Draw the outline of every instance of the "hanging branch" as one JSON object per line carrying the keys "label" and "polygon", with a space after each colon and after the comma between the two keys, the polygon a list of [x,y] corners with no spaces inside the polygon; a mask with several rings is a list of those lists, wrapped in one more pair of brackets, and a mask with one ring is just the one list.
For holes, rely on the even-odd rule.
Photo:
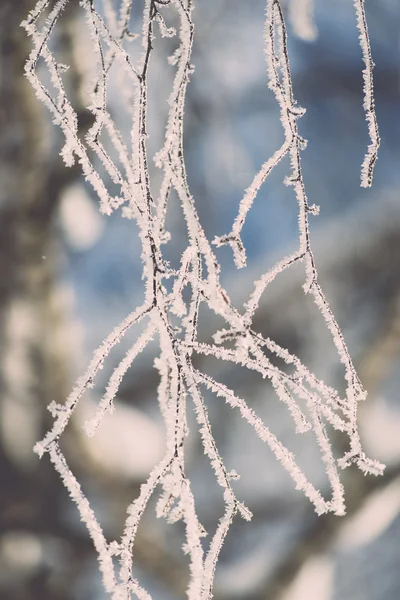
{"label": "hanging branch", "polygon": [[[231,232],[215,240],[216,245],[230,244],[238,267],[247,264],[241,234],[248,212],[267,177],[286,155],[290,157],[290,171],[284,183],[292,187],[298,204],[299,248],[260,277],[241,312],[235,308],[220,282],[220,266],[202,227],[187,183],[183,139],[184,113],[187,86],[193,69],[191,58],[194,35],[191,0],[145,0],[141,41],[142,53],[137,65],[125,46],[139,38],[129,31],[131,0],[123,0],[118,13],[110,0],[104,0],[104,17],[96,9],[92,0],[80,0],[97,65],[90,106],[95,120],[84,140],[79,139],[76,114],[68,100],[62,77],[65,70],[50,49],[51,36],[68,0],[57,0],[41,28],[36,25],[49,6],[49,0],[40,0],[23,25],[35,44],[26,66],[26,75],[66,136],[62,157],[68,167],[77,159],[85,176],[100,198],[100,208],[106,215],[124,205],[124,215],[136,220],[142,249],[141,256],[145,294],[145,302],[118,325],[95,352],[91,362],[64,405],[48,406],[55,420],[50,432],[34,447],[39,456],[48,453],[84,520],[97,550],[105,587],[114,600],[151,598],[134,575],[135,539],[140,520],[152,497],[160,492],[156,514],[171,523],[183,521],[186,533],[185,552],[189,555],[191,576],[186,596],[192,600],[206,600],[212,597],[214,575],[218,557],[235,515],[248,520],[252,514],[234,494],[231,482],[239,476],[225,467],[217,446],[205,402],[205,392],[219,398],[236,411],[270,449],[320,514],[330,511],[340,515],[345,513],[344,492],[337,469],[355,463],[363,472],[382,473],[383,466],[364,457],[356,423],[357,401],[366,398],[342,335],[321,288],[310,241],[309,216],[319,210],[308,202],[303,180],[300,155],[306,143],[299,134],[297,121],[305,112],[294,100],[284,17],[279,0],[267,0],[265,30],[266,57],[269,85],[278,103],[285,139],[281,147],[265,162],[242,198]],[[127,332],[143,321],[148,323],[114,371],[94,415],[85,424],[86,433],[94,436],[104,414],[113,409],[113,400],[128,369],[153,338],[158,339],[160,352],[155,364],[160,376],[158,398],[166,432],[166,451],[127,510],[127,518],[121,540],[108,542],[98,521],[60,449],[59,441],[80,399],[93,382],[113,348]],[[344,397],[316,377],[295,355],[253,329],[253,319],[261,297],[274,279],[297,262],[304,264],[304,292],[311,296],[324,319],[345,370],[347,388]],[[233,390],[193,367],[194,354],[204,354],[256,372],[270,381],[278,399],[286,406],[298,433],[314,432],[331,486],[332,498],[326,500],[298,467],[295,455],[285,447],[260,418]],[[180,45],[170,61],[175,67],[164,143],[154,160],[163,173],[157,199],[152,197],[147,146],[148,85],[154,38],[159,30],[161,37],[177,36]],[[194,497],[185,470],[184,441],[187,436],[186,413],[189,398],[193,403],[202,442],[223,494],[225,511],[206,550],[201,539],[207,534],[197,516]],[[372,142],[363,167],[363,182],[370,185],[379,142],[372,95],[372,63],[362,0],[355,2],[365,64],[365,108]],[[186,222],[189,243],[182,253],[180,269],[173,270],[163,256],[162,246],[170,241],[164,222],[172,189],[177,193]],[[111,68],[115,66],[125,79],[125,111],[131,120],[130,148],[107,108]],[[199,310],[202,302],[223,319],[226,327],[216,332],[212,345],[198,342]],[[326,424],[348,435],[350,451],[338,461],[333,455]],[[264,354],[265,349],[291,367],[291,374],[279,368]],[[40,63],[44,63],[51,77],[52,91],[40,81]],[[119,194],[111,197],[103,180],[106,173],[119,189]],[[174,11],[180,23],[176,30],[167,26],[166,16]],[[118,156],[117,161],[110,158],[104,136]],[[172,292],[167,292],[164,282],[172,278]],[[88,149],[97,156],[100,166],[91,160]],[[178,317],[180,332],[173,325]],[[119,557],[118,568],[113,557]]]}

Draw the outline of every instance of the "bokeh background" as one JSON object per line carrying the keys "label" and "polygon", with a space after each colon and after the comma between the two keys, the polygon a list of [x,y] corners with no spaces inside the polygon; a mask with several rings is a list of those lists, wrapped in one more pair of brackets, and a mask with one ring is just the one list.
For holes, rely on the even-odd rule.
{"label": "bokeh background", "polygon": [[[362,105],[362,64],[353,6],[348,0],[315,1],[315,29],[306,35],[288,20],[289,50],[296,100],[308,110],[298,126],[309,143],[301,158],[309,201],[320,206],[320,217],[312,217],[311,234],[321,282],[343,332],[369,398],[360,408],[360,425],[365,451],[388,466],[382,478],[364,477],[354,468],[343,473],[348,509],[346,517],[318,516],[265,446],[236,414],[215,399],[209,406],[217,443],[228,467],[242,474],[236,490],[255,515],[250,524],[235,519],[216,570],[215,598],[219,600],[395,600],[400,597],[400,143],[400,4],[395,0],[366,3],[375,69],[375,100],[382,141],[372,189],[361,189],[359,170],[369,140]],[[35,3],[31,0],[0,0],[0,596],[2,600],[103,600],[104,596],[93,546],[75,508],[46,456],[40,461],[31,448],[52,423],[46,407],[52,400],[62,403],[100,341],[142,298],[140,248],[132,222],[117,214],[101,217],[93,192],[82,180],[79,167],[65,168],[59,155],[63,139],[22,73],[31,46],[19,24]],[[273,93],[268,90],[263,43],[264,1],[198,0],[195,12],[194,73],[187,93],[185,135],[188,180],[208,239],[229,232],[242,194],[260,166],[282,142],[283,134]],[[150,346],[127,375],[117,396],[117,409],[89,443],[80,427],[129,342],[129,338],[110,356],[98,385],[80,408],[65,435],[63,447],[72,468],[90,498],[110,540],[121,535],[127,506],[164,450],[164,434],[156,400],[157,372],[152,367],[158,348]],[[217,250],[224,285],[238,307],[249,295],[254,279],[297,245],[297,212],[292,190],[281,183],[289,165],[284,160],[262,187],[243,232],[249,266],[237,272],[229,248]],[[321,378],[341,389],[343,375],[325,327],[310,299],[303,295],[301,274],[295,270],[276,279],[256,315],[259,329],[297,353]],[[185,598],[189,564],[181,549],[184,534],[180,525],[167,525],[148,510],[139,529],[135,552],[138,574],[155,599],[168,600]],[[326,482],[317,449],[307,437],[296,436],[267,383],[240,370],[205,362],[202,367],[234,386],[279,437],[293,449],[312,480],[324,490]],[[83,132],[92,120],[82,100],[81,85],[91,67],[90,40],[77,2],[70,0],[52,44],[70,66],[68,83]],[[223,511],[222,497],[204,456],[192,414],[187,456],[201,523],[213,532]],[[150,101],[150,153],[160,148],[173,70],[165,61],[174,41],[155,42]],[[177,263],[187,236],[177,200],[167,216],[172,239],[167,251],[172,264]],[[140,33],[141,2],[134,1],[131,29]],[[110,110],[118,114],[118,86],[110,92]],[[207,317],[201,327],[205,339],[212,334],[213,322]],[[160,174],[151,166],[155,183]]]}

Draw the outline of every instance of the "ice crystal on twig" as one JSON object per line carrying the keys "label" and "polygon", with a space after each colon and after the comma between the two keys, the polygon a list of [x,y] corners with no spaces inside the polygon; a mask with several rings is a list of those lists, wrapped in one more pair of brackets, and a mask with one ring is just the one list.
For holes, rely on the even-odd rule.
{"label": "ice crystal on twig", "polygon": [[[241,312],[234,307],[220,282],[220,269],[214,250],[204,234],[187,181],[184,157],[183,131],[186,90],[193,69],[191,59],[194,34],[191,0],[145,0],[141,40],[142,52],[139,61],[125,48],[138,37],[129,31],[131,0],[121,0],[118,11],[111,0],[104,0],[101,10],[90,0],[80,0],[96,60],[97,69],[89,107],[94,120],[84,139],[79,136],[77,115],[68,98],[63,79],[64,68],[51,49],[51,36],[69,0],[57,0],[50,8],[50,0],[40,0],[23,24],[34,45],[25,70],[40,99],[45,103],[66,136],[62,156],[68,167],[78,160],[84,175],[99,197],[101,210],[107,215],[122,205],[125,214],[136,221],[141,242],[145,301],[118,325],[95,352],[86,372],[77,382],[64,406],[49,406],[54,419],[53,427],[34,448],[40,456],[48,453],[84,520],[97,550],[105,587],[114,600],[151,597],[135,578],[132,559],[139,522],[152,496],[161,491],[156,512],[170,522],[183,521],[186,533],[185,550],[190,557],[191,578],[187,593],[189,600],[205,600],[212,597],[214,573],[222,545],[235,515],[250,519],[252,514],[236,495],[230,482],[238,476],[226,468],[215,441],[204,395],[209,392],[237,411],[258,437],[266,443],[319,514],[332,511],[339,515],[345,512],[344,493],[337,469],[355,463],[363,471],[379,474],[383,466],[366,458],[361,448],[356,419],[358,401],[366,397],[342,335],[320,285],[310,241],[309,216],[318,212],[308,201],[302,176],[301,152],[305,144],[298,131],[298,121],[305,111],[295,100],[289,64],[285,19],[279,0],[266,0],[265,45],[269,85],[279,106],[284,138],[282,146],[263,164],[244,195],[230,233],[214,240],[216,245],[230,244],[238,268],[247,264],[241,233],[248,213],[264,181],[286,155],[290,160],[290,170],[284,182],[292,188],[298,205],[299,238],[297,251],[282,259],[256,282]],[[60,449],[59,440],[84,392],[90,387],[112,349],[126,333],[141,322],[144,328],[113,373],[95,413],[85,424],[87,435],[94,435],[103,415],[111,409],[123,376],[152,339],[158,340],[160,352],[155,364],[160,376],[158,396],[167,438],[165,455],[150,474],[129,507],[121,541],[108,543],[97,518]],[[304,292],[311,297],[324,320],[345,370],[347,389],[343,397],[309,370],[298,357],[254,329],[253,319],[262,295],[274,279],[297,262],[304,267]],[[227,386],[194,367],[193,354],[211,356],[254,371],[270,381],[278,399],[286,406],[297,432],[314,431],[331,487],[331,498],[326,500],[297,465],[295,455],[287,449],[249,405]],[[180,43],[170,63],[176,66],[164,142],[155,159],[163,177],[157,200],[150,191],[147,143],[148,83],[153,48],[152,41],[155,36],[177,37]],[[206,551],[202,542],[205,532],[197,516],[191,484],[185,472],[184,441],[187,435],[186,416],[188,399],[192,399],[202,442],[224,496],[225,510]],[[371,141],[362,169],[362,185],[370,185],[379,142],[372,89],[372,62],[363,0],[354,0],[364,62],[364,103]],[[176,272],[165,261],[161,247],[170,240],[165,228],[165,217],[172,189],[177,193],[186,221],[189,242]],[[124,76],[126,109],[131,121],[131,141],[128,145],[108,109],[109,75],[115,66]],[[203,303],[223,319],[226,327],[217,332],[211,344],[198,341],[198,311]],[[326,424],[348,435],[350,450],[341,460],[334,458]],[[304,1],[301,30],[303,37],[310,37],[309,13],[313,4]],[[48,69],[52,88],[47,90],[38,73],[39,60]],[[265,349],[291,369],[280,368],[266,356]],[[112,197],[103,177],[107,175],[119,192]],[[171,11],[180,22],[176,29],[167,25]],[[112,159],[103,141],[105,135],[118,160]],[[168,278],[173,280],[171,293],[163,284]],[[180,335],[174,324],[180,318]],[[117,570],[114,557],[120,559]]]}

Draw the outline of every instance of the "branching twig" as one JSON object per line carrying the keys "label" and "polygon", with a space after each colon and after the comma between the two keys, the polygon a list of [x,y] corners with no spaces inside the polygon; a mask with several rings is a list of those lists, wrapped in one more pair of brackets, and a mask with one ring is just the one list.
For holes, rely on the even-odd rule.
{"label": "branching twig", "polygon": [[[187,594],[190,600],[206,600],[212,597],[214,574],[221,547],[236,513],[248,520],[252,515],[236,496],[229,482],[237,476],[226,469],[216,444],[201,387],[234,406],[285,467],[319,514],[330,511],[344,514],[344,493],[337,469],[355,462],[363,470],[379,474],[383,466],[367,459],[362,452],[356,422],[356,403],[365,396],[340,330],[320,286],[309,236],[309,215],[317,213],[316,207],[309,205],[304,186],[300,156],[305,143],[299,134],[297,121],[305,112],[294,100],[288,53],[285,21],[279,0],[267,0],[265,35],[269,85],[279,105],[286,141],[264,164],[243,197],[231,233],[216,240],[216,245],[231,244],[238,267],[246,265],[241,233],[247,215],[265,179],[285,156],[290,157],[290,173],[284,182],[294,190],[298,205],[299,247],[291,256],[283,259],[257,281],[242,314],[235,308],[221,285],[218,261],[203,231],[187,181],[183,145],[183,129],[186,89],[193,69],[191,61],[194,33],[191,0],[145,0],[141,41],[143,53],[136,66],[124,44],[129,37],[130,0],[123,0],[118,17],[109,0],[105,1],[104,17],[98,14],[91,0],[81,0],[97,63],[90,108],[95,120],[84,141],[78,135],[76,114],[66,95],[62,78],[64,68],[51,52],[50,38],[68,0],[57,0],[41,29],[37,27],[38,18],[47,10],[48,1],[41,0],[23,24],[35,43],[26,68],[27,76],[65,134],[64,160],[68,166],[77,158],[88,181],[99,195],[102,211],[108,214],[123,204],[128,204],[127,214],[136,221],[141,242],[145,301],[111,333],[95,353],[89,367],[63,406],[53,404],[49,407],[55,418],[53,427],[35,448],[39,455],[48,452],[85,521],[97,550],[105,587],[115,600],[150,597],[134,575],[135,538],[141,517],[159,487],[163,489],[156,511],[170,522],[183,521],[186,534],[185,549],[189,555],[191,576]],[[124,334],[145,318],[148,324],[113,373],[95,414],[86,425],[87,433],[93,435],[103,415],[109,410],[124,375],[155,334],[159,340],[160,354],[156,364],[160,374],[159,401],[166,429],[166,452],[142,486],[139,496],[130,504],[121,542],[108,543],[93,511],[60,450],[59,440],[76,406],[101,369],[110,352]],[[309,371],[299,358],[254,330],[253,321],[260,299],[271,282],[294,263],[304,263],[304,291],[311,295],[329,329],[345,371],[347,390],[344,398]],[[234,391],[193,367],[193,354],[208,354],[255,371],[270,380],[278,398],[287,406],[298,432],[313,431],[318,442],[332,490],[332,499],[326,500],[300,470],[293,455]],[[164,175],[156,201],[152,195],[147,147],[148,89],[156,21],[162,36],[178,36],[179,47],[174,56],[176,67],[163,146],[155,158]],[[204,448],[224,494],[225,512],[205,553],[201,539],[206,533],[199,521],[189,479],[185,472],[184,442],[187,435],[186,416],[188,396],[193,400]],[[172,270],[163,255],[162,247],[168,240],[165,217],[172,188],[177,193],[187,225],[189,244],[182,254],[180,269]],[[111,71],[116,64],[130,86],[125,110],[132,120],[130,150],[107,107]],[[376,142],[368,157],[365,173],[370,184],[378,141],[371,88],[372,66],[362,1],[356,3],[366,68],[365,77],[366,111],[372,140]],[[223,319],[227,328],[215,333],[215,344],[201,344],[198,340],[199,309],[203,303]],[[350,452],[338,461],[334,458],[325,423],[349,435]],[[179,19],[179,29],[168,28],[161,12],[174,10]],[[42,60],[50,73],[53,91],[49,91],[40,80],[39,69]],[[103,180],[104,169],[121,192],[112,198]],[[264,353],[264,349],[283,360],[292,373],[276,367]],[[119,161],[110,158],[106,143],[99,140],[105,133]],[[89,158],[89,148],[99,157],[100,167]],[[163,283],[172,277],[172,293],[168,293]],[[112,557],[119,556],[120,566],[118,573]],[[180,318],[180,328],[175,327],[172,316]],[[234,342],[234,349],[227,348],[225,342]]]}

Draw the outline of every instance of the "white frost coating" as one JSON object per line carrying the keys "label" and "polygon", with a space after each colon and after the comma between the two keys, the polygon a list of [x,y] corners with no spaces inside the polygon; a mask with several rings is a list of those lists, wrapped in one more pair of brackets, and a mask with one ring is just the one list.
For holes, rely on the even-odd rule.
{"label": "white frost coating", "polygon": [[293,453],[288,450],[264,424],[262,421],[244,401],[236,396],[229,388],[220,383],[215,383],[212,379],[205,375],[198,375],[198,379],[206,385],[215,393],[222,396],[231,407],[239,408],[242,418],[246,420],[255,430],[257,434],[263,441],[267,443],[274,454],[295,481],[296,489],[302,490],[305,494],[314,504],[319,515],[330,510],[330,504],[323,499],[321,495],[306,478],[296,463]]}
{"label": "white frost coating", "polygon": [[57,443],[53,442],[49,446],[48,450],[51,461],[61,477],[72,498],[76,503],[80,513],[81,519],[86,525],[93,540],[95,548],[98,553],[100,566],[103,576],[104,586],[108,592],[114,592],[117,588],[117,584],[114,573],[111,553],[103,532],[87,499],[84,495],[79,484],[69,468],[61,452]]}
{"label": "white frost coating", "polygon": [[[156,514],[171,523],[182,521],[187,536],[183,549],[190,557],[190,579],[186,595],[191,600],[212,599],[215,570],[224,539],[236,514],[249,521],[251,513],[236,496],[230,483],[239,476],[225,467],[215,440],[204,397],[211,392],[237,410],[259,438],[266,443],[294,481],[295,486],[309,498],[318,514],[329,511],[344,514],[344,492],[337,469],[354,463],[365,472],[380,474],[384,467],[363,455],[357,427],[357,401],[366,398],[338,325],[319,284],[309,233],[309,216],[319,210],[308,202],[303,180],[300,155],[306,143],[299,134],[297,121],[305,112],[294,100],[284,18],[279,0],[267,0],[265,30],[266,59],[269,84],[279,106],[284,138],[282,146],[264,163],[245,192],[230,233],[215,240],[215,245],[230,244],[238,268],[247,264],[241,234],[246,218],[265,180],[286,155],[291,163],[284,183],[293,188],[298,207],[299,248],[260,277],[244,306],[237,310],[220,284],[220,266],[199,220],[187,180],[184,157],[183,130],[186,91],[193,68],[191,58],[194,35],[191,0],[144,0],[142,36],[133,35],[129,30],[132,0],[123,0],[118,11],[113,0],[104,0],[101,15],[90,0],[81,0],[80,4],[90,36],[95,68],[91,83],[91,105],[86,107],[95,119],[84,140],[80,134],[77,116],[66,95],[62,77],[68,66],[60,64],[51,50],[50,38],[69,0],[58,0],[51,9],[49,0],[40,0],[22,25],[33,40],[33,49],[26,66],[26,75],[66,136],[62,156],[68,167],[77,159],[85,176],[99,196],[101,211],[109,214],[124,204],[122,215],[136,221],[139,234],[145,293],[145,302],[115,328],[97,350],[63,406],[51,402],[49,409],[55,420],[52,428],[34,448],[40,457],[47,452],[79,510],[96,547],[105,587],[113,600],[150,599],[150,595],[133,576],[135,565],[135,539],[140,520],[153,495],[159,494]],[[160,376],[158,396],[165,431],[166,451],[128,508],[125,526],[120,542],[108,543],[95,515],[59,448],[59,440],[77,405],[122,335],[146,318],[147,324],[112,374],[101,401],[86,424],[86,433],[93,436],[103,416],[111,409],[124,374],[155,336],[161,352],[154,362]],[[254,329],[254,316],[261,298],[273,280],[296,263],[304,266],[304,292],[312,297],[328,328],[345,371],[346,392],[343,397],[313,374],[298,357]],[[287,409],[299,434],[314,433],[331,487],[331,499],[325,499],[298,467],[295,455],[289,451],[250,407],[229,388],[194,367],[193,354],[210,356],[255,372],[270,381],[278,399]],[[150,184],[147,144],[148,81],[153,47],[152,40],[156,36],[178,38],[178,47],[169,61],[175,70],[164,141],[154,160],[162,172],[162,182],[154,199]],[[224,499],[225,512],[205,551],[200,540],[207,533],[197,518],[195,500],[185,469],[184,443],[188,433],[186,417],[188,399],[192,399],[204,450],[211,464]],[[362,185],[370,185],[379,142],[372,90],[372,64],[363,0],[354,0],[364,62],[364,103],[371,141],[362,171]],[[185,219],[189,241],[177,270],[171,269],[161,248],[171,240],[164,223],[172,190],[178,196]],[[113,118],[108,99],[111,70],[116,70],[122,83],[121,102],[130,121],[130,144],[126,143]],[[291,1],[291,19],[296,32],[304,38],[312,38],[312,0]],[[198,328],[199,311],[202,303],[224,320],[224,327],[215,333],[213,343],[199,343]],[[327,424],[349,436],[349,451],[337,461],[327,431]],[[48,70],[52,84],[49,91],[39,79],[38,62]],[[141,54],[137,62],[126,48],[140,36]],[[103,179],[104,171],[119,191],[111,197]],[[279,368],[268,356],[278,358],[290,369]],[[102,166],[98,170],[90,159],[94,151]],[[179,24],[176,29],[166,26],[169,21]],[[164,282],[172,280],[169,293]],[[114,159],[107,153],[111,146]]]}
{"label": "white frost coating", "polygon": [[151,321],[145,330],[127,352],[124,358],[115,369],[109,381],[106,391],[97,408],[96,413],[93,417],[86,421],[85,425],[85,429],[88,436],[93,436],[104,415],[109,411],[113,411],[113,401],[118,391],[120,385],[123,378],[135,359],[151,340],[157,328],[157,324]]}
{"label": "white frost coating", "polygon": [[371,143],[368,147],[368,151],[365,156],[361,170],[361,187],[370,187],[372,183],[374,168],[377,158],[378,151],[380,143],[380,139],[375,111],[373,72],[374,64],[372,58],[367,22],[365,12],[365,0],[354,0],[357,21],[357,25],[359,32],[359,39],[365,68],[363,71],[364,89],[364,107],[368,128]]}

